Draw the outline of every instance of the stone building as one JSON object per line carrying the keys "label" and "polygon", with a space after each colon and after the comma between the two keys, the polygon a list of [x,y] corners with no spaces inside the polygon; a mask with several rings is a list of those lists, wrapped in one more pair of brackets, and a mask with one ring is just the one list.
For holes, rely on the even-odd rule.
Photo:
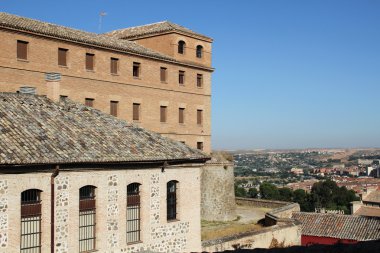
{"label": "stone building", "polygon": [[5,13],[0,13],[0,34],[2,43],[0,45],[0,92],[15,92],[24,86],[36,87],[38,94],[47,95],[44,79],[45,72],[56,72],[62,75],[61,88],[58,93],[63,99],[67,97],[74,101],[82,103],[159,133],[163,135],[185,143],[189,146],[211,152],[211,75],[213,71],[211,64],[211,49],[212,39],[170,22],[163,22],[113,31],[105,34],[95,34]]}
{"label": "stone building", "polygon": [[[69,100],[53,102],[45,96],[13,93],[0,93],[0,253],[25,252],[86,252],[94,250],[100,252],[124,252],[149,250],[159,252],[176,252],[201,251],[200,226],[200,184],[201,168],[209,158],[203,152],[145,129],[92,108]],[[56,85],[55,75],[49,77],[49,90]]]}

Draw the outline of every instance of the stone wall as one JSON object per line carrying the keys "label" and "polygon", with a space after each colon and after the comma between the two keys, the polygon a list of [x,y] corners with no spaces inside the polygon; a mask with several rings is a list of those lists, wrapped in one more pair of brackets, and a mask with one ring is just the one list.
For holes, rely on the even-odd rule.
{"label": "stone wall", "polygon": [[213,158],[202,168],[201,175],[201,216],[202,220],[217,221],[224,221],[236,219],[234,188],[234,184],[233,163],[223,160]]}
{"label": "stone wall", "polygon": [[[78,252],[79,243],[78,238],[79,216],[79,189],[86,185],[92,185],[96,187],[96,250],[103,253],[148,251],[159,252],[184,252],[201,250],[200,227],[200,166],[169,166],[163,171],[159,168],[104,170],[100,169],[94,170],[88,169],[80,171],[67,171],[61,170],[55,181],[55,253]],[[19,252],[20,242],[20,199],[22,191],[33,188],[42,190],[42,252],[50,252],[50,217],[51,203],[50,180],[51,172],[47,173],[39,173],[11,174],[1,174],[0,187],[0,253]],[[141,242],[130,245],[126,243],[126,191],[129,183],[139,183],[141,200]],[[166,218],[166,183],[172,180],[178,180],[177,203],[177,220],[168,222]],[[12,229],[8,225],[12,223]]]}
{"label": "stone wall", "polygon": [[261,230],[244,233],[238,235],[227,237],[221,238],[216,240],[204,241],[202,243],[202,250],[206,252],[217,252],[229,250],[242,249],[267,248],[287,247],[297,245],[301,245],[301,229],[299,225],[289,224],[282,225],[265,228]]}
{"label": "stone wall", "polygon": [[237,197],[236,200],[236,204],[241,205],[257,207],[272,208],[278,208],[289,204],[289,202],[280,201],[270,200],[261,199],[249,198],[243,198]]}

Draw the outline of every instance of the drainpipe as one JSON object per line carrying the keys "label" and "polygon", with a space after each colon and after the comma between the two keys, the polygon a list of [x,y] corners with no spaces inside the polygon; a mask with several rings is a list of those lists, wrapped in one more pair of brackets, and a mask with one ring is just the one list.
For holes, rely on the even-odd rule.
{"label": "drainpipe", "polygon": [[51,176],[51,217],[51,253],[54,253],[55,239],[55,198],[55,188],[54,181],[56,176],[58,176],[59,172],[59,165],[56,165],[54,170]]}

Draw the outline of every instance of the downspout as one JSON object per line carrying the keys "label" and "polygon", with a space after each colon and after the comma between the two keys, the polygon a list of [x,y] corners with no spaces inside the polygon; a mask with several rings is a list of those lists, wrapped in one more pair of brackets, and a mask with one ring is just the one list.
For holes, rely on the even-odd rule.
{"label": "downspout", "polygon": [[58,176],[59,172],[59,165],[56,165],[54,170],[51,176],[51,253],[54,253],[55,239],[55,198],[55,184],[54,186],[55,177]]}

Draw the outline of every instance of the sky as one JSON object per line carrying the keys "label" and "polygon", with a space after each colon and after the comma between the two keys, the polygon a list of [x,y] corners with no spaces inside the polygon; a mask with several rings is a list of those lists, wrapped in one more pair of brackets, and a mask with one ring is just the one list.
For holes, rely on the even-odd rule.
{"label": "sky", "polygon": [[[207,0],[200,1],[158,0],[75,0],[56,1],[24,0],[0,0],[0,11],[93,32],[102,32],[166,20],[182,25],[214,39],[212,57],[215,70],[212,79],[212,149],[253,149],[270,148],[274,149],[295,148],[351,148],[380,147],[380,1],[376,0]],[[99,12],[107,12],[99,29]]]}

